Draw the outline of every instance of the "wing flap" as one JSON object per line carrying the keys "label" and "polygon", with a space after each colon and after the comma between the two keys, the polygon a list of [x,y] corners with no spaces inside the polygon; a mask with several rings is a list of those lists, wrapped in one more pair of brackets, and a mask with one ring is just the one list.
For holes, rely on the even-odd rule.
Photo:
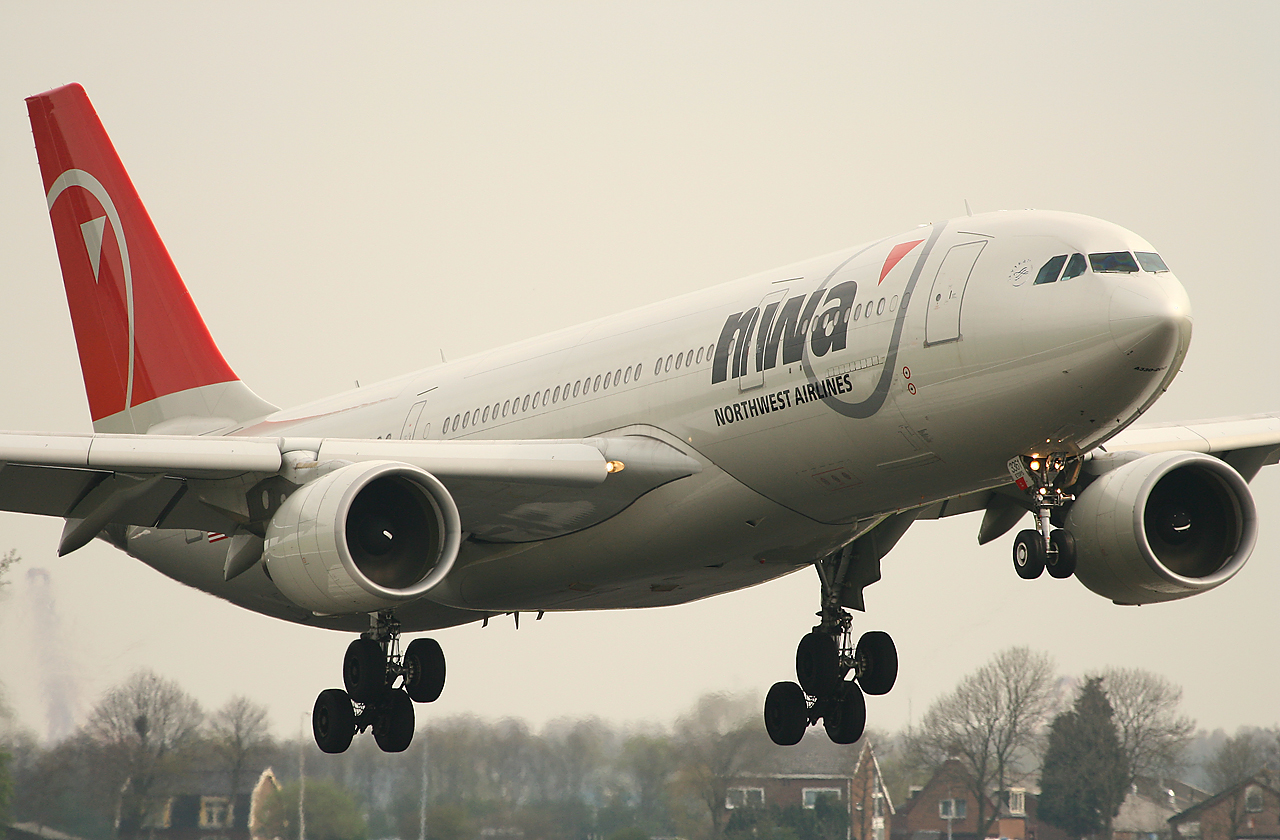
{"label": "wing flap", "polygon": [[63,517],[99,483],[109,477],[112,473],[102,471],[9,463],[0,465],[0,510]]}

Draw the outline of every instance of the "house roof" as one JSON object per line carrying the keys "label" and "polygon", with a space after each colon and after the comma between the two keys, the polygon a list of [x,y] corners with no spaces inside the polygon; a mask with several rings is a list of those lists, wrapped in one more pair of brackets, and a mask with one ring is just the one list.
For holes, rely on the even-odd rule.
{"label": "house roof", "polygon": [[856,772],[862,751],[862,743],[844,746],[835,744],[825,737],[810,733],[795,746],[771,748],[765,751],[737,775],[744,776],[771,777],[806,777],[851,778]]}
{"label": "house roof", "polygon": [[31,838],[41,838],[45,840],[82,840],[78,837],[32,822],[14,823],[8,827],[6,836],[12,840]]}
{"label": "house roof", "polygon": [[[153,795],[169,796],[176,795],[227,796],[233,794],[231,774],[224,770],[192,770],[165,775],[158,779],[152,790]],[[250,795],[258,783],[262,772],[262,767],[255,766],[247,769],[242,775],[234,793],[238,795]]]}
{"label": "house roof", "polygon": [[1270,771],[1261,768],[1257,773],[1193,805],[1169,818],[1169,823],[1174,823],[1198,814],[1216,805],[1243,788],[1249,786],[1257,786],[1269,791],[1275,795],[1280,796],[1280,790],[1277,786]]}
{"label": "house roof", "polygon": [[1147,776],[1139,776],[1134,781],[1130,794],[1139,796],[1171,811],[1176,812],[1209,798],[1209,793],[1181,781]]}

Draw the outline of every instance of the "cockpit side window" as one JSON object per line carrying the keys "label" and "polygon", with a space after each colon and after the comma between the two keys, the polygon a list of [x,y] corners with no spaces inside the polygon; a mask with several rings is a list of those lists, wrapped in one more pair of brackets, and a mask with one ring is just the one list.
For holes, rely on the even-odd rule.
{"label": "cockpit side window", "polygon": [[1163,260],[1157,253],[1151,252],[1135,252],[1137,259],[1143,270],[1154,273],[1170,271]]}
{"label": "cockpit side window", "polygon": [[1074,253],[1071,257],[1063,274],[1060,280],[1065,281],[1081,275],[1086,271],[1087,265],[1084,255],[1079,253]]}
{"label": "cockpit side window", "polygon": [[1139,270],[1138,265],[1131,253],[1126,251],[1120,252],[1093,253],[1089,255],[1089,260],[1094,273],[1133,273]]}
{"label": "cockpit side window", "polygon": [[1066,255],[1059,255],[1048,260],[1041,268],[1033,284],[1034,285],[1048,284],[1057,281],[1058,277],[1067,258]]}

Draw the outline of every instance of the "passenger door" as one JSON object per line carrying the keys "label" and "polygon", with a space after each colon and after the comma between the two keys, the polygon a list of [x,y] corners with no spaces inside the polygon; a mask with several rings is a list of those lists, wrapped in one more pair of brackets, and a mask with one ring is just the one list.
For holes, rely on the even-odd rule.
{"label": "passenger door", "polygon": [[977,259],[986,243],[984,240],[953,246],[947,253],[938,269],[929,298],[926,312],[925,345],[929,346],[958,340],[961,336],[960,321],[964,291]]}

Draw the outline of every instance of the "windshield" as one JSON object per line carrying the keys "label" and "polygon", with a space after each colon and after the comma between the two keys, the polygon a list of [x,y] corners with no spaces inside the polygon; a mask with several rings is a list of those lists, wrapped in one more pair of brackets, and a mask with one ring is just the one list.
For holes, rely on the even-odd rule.
{"label": "windshield", "polygon": [[1137,259],[1143,270],[1154,273],[1170,271],[1163,260],[1157,253],[1151,252],[1135,252]]}
{"label": "windshield", "polygon": [[1126,251],[1116,252],[1094,253],[1089,255],[1089,262],[1094,272],[1101,273],[1133,273],[1138,271],[1139,267],[1132,254]]}

